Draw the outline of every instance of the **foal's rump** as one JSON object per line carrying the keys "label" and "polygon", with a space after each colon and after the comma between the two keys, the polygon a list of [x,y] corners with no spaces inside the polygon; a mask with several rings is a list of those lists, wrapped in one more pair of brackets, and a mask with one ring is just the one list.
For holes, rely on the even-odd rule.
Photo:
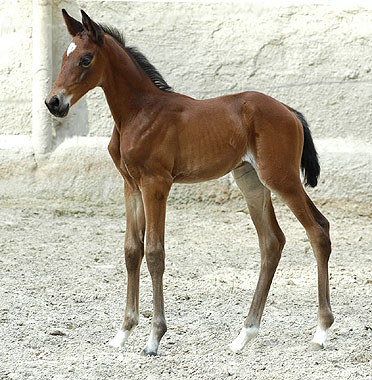
{"label": "foal's rump", "polygon": [[243,157],[243,161],[249,161],[256,169],[263,182],[275,186],[280,185],[287,180],[298,180],[301,166],[306,185],[316,186],[320,170],[317,154],[314,146],[309,127],[304,117],[301,113],[278,101],[269,96],[256,92],[247,92],[240,95],[244,96],[244,103],[242,107],[244,120],[248,131],[248,153]]}

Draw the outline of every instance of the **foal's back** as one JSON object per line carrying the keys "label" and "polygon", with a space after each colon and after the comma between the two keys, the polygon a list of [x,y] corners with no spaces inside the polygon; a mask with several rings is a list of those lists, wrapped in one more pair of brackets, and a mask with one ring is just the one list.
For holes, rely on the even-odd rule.
{"label": "foal's back", "polygon": [[[198,182],[220,177],[228,173],[247,158],[255,162],[260,159],[256,155],[261,150],[260,141],[261,136],[265,135],[265,145],[272,145],[282,151],[288,150],[288,143],[295,152],[292,158],[297,166],[302,149],[301,135],[303,127],[287,106],[268,96],[257,92],[252,91],[205,100],[196,100],[179,94],[170,94],[169,99],[164,105],[167,109],[163,126],[171,130],[173,137],[168,143],[176,145],[174,160],[173,175],[175,182]],[[293,140],[293,135],[300,137]]]}

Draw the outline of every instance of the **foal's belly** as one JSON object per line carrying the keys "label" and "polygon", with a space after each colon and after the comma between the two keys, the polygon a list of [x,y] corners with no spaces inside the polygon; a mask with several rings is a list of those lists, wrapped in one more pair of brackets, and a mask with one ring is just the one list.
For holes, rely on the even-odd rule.
{"label": "foal's belly", "polygon": [[176,183],[195,183],[207,181],[219,178],[225,175],[231,171],[234,167],[233,167],[226,170],[221,171],[223,170],[212,172],[206,172],[194,171],[186,173],[181,173],[175,176],[173,182]]}
{"label": "foal's belly", "polygon": [[199,154],[190,155],[187,159],[184,156],[182,161],[176,160],[173,172],[173,178],[175,183],[193,183],[206,181],[219,178],[225,175],[235,168],[241,161],[242,154],[233,150],[229,150],[225,152],[221,152],[217,155]]}
{"label": "foal's belly", "polygon": [[177,140],[177,148],[174,163],[173,176],[174,182],[191,183],[200,182],[218,178],[226,174],[232,170],[241,162],[241,158],[246,154],[248,143],[248,137],[247,128],[242,119],[240,105],[232,107],[230,103],[225,101],[212,100],[208,101],[200,101],[196,103],[197,105],[186,110],[182,116],[182,123],[178,124],[176,130]]}

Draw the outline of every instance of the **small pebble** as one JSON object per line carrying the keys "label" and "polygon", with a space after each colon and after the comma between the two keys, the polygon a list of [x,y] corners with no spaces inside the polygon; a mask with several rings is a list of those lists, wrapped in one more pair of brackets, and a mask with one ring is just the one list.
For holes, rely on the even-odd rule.
{"label": "small pebble", "polygon": [[62,331],[57,329],[54,330],[51,330],[49,333],[49,335],[56,336],[64,336],[67,334]]}
{"label": "small pebble", "polygon": [[146,310],[141,313],[145,318],[150,318],[152,316],[152,312],[150,310]]}

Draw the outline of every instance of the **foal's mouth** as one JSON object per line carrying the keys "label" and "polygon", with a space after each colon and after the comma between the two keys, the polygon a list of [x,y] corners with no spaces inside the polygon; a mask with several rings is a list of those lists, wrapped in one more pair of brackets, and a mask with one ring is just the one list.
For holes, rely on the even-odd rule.
{"label": "foal's mouth", "polygon": [[67,104],[63,109],[55,114],[55,116],[63,118],[63,117],[67,116],[67,115],[69,111],[69,104]]}
{"label": "foal's mouth", "polygon": [[46,101],[45,100],[45,105],[46,105],[48,109],[54,116],[62,118],[66,116],[67,116],[70,107],[68,102],[64,107],[61,107],[57,108],[52,105]]}

